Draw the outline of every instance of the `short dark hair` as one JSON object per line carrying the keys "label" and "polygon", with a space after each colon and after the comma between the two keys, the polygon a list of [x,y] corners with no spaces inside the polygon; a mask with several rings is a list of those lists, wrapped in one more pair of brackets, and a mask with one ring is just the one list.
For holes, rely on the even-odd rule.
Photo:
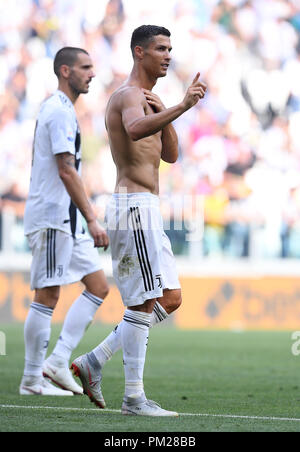
{"label": "short dark hair", "polygon": [[171,35],[170,31],[164,27],[160,26],[150,25],[143,25],[134,30],[132,35],[131,42],[131,50],[134,57],[134,47],[139,46],[146,48],[155,36],[161,35],[165,36],[170,37]]}
{"label": "short dark hair", "polygon": [[57,53],[54,60],[54,72],[59,79],[60,75],[60,67],[63,65],[68,65],[66,66],[72,67],[75,63],[77,59],[79,53],[84,53],[87,55],[89,55],[87,51],[83,49],[74,47],[65,47],[61,49],[57,52]]}

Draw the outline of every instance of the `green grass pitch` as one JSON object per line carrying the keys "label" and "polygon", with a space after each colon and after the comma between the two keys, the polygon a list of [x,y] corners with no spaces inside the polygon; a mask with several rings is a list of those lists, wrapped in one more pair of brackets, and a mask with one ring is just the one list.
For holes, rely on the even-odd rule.
{"label": "green grass pitch", "polygon": [[[291,332],[249,332],[209,331],[187,331],[177,330],[172,327],[158,327],[151,329],[145,371],[145,389],[148,397],[160,403],[163,407],[180,413],[179,418],[157,418],[122,416],[120,412],[124,386],[124,377],[121,351],[107,363],[104,372],[103,389],[108,411],[98,410],[91,404],[86,396],[59,398],[33,396],[29,397],[19,396],[18,389],[23,369],[24,352],[23,335],[23,325],[0,325],[0,329],[6,336],[6,355],[0,356],[0,432],[166,432],[300,432],[300,357],[294,356],[291,351],[292,343]],[[110,327],[94,324],[89,329],[73,357],[91,350],[111,331]],[[49,351],[51,351],[60,332],[60,327],[56,325],[53,329]]]}

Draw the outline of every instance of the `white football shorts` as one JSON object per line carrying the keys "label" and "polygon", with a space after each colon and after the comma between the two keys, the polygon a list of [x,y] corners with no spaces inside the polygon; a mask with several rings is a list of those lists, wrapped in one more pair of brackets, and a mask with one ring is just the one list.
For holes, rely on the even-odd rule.
{"label": "white football shorts", "polygon": [[31,268],[31,290],[46,288],[47,287],[60,286],[70,284],[81,281],[84,277],[97,271],[102,269],[98,252],[94,247],[94,243],[88,234],[79,234],[74,239],[72,235],[61,231],[53,229],[43,229],[27,236],[28,241],[31,249],[33,258]]}
{"label": "white football shorts", "polygon": [[164,289],[180,289],[180,285],[170,241],[163,229],[163,220],[161,215],[159,198],[151,193],[132,193],[128,194],[113,194],[106,208],[106,224],[110,242],[114,278],[123,300],[124,305],[129,307],[143,304],[148,299],[162,298]]}

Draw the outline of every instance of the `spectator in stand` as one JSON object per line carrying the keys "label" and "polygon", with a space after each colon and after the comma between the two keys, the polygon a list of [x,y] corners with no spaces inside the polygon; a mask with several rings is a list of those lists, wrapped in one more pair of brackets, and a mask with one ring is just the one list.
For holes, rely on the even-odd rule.
{"label": "spectator in stand", "polygon": [[[189,74],[200,67],[202,76],[208,83],[207,98],[199,110],[177,120],[175,126],[180,139],[180,153],[179,164],[161,166],[162,193],[176,196],[208,194],[219,201],[211,205],[209,212],[217,214],[223,199],[227,199],[228,208],[237,212],[237,208],[250,204],[259,217],[257,226],[252,213],[248,221],[249,241],[256,242],[256,234],[267,234],[270,244],[262,239],[261,252],[265,257],[273,246],[275,255],[282,255],[277,243],[281,240],[282,205],[297,202],[290,195],[289,180],[293,171],[299,168],[299,154],[300,92],[299,85],[300,63],[300,6],[298,0],[166,0],[153,0],[149,3],[126,0],[113,0],[74,2],[67,0],[30,0],[5,2],[1,0],[0,8],[0,196],[8,189],[7,179],[17,184],[19,193],[26,199],[28,191],[32,142],[36,114],[43,99],[55,89],[56,79],[49,77],[55,52],[66,44],[86,48],[95,62],[96,81],[90,93],[78,104],[77,113],[85,139],[83,143],[83,171],[96,205],[102,206],[102,196],[113,192],[114,166],[108,151],[107,135],[104,125],[104,112],[109,95],[127,78],[131,65],[131,56],[128,50],[131,31],[142,23],[157,23],[157,17],[171,30],[174,37],[173,48],[173,62],[169,72],[168,82],[160,81],[155,89],[158,95],[166,100],[167,107],[176,103],[182,96],[189,81]],[[226,181],[230,169],[243,153],[243,149],[251,149],[254,159],[251,166],[239,176],[241,184],[252,185],[241,203],[231,198]],[[264,213],[269,210],[272,187],[282,189],[280,203],[272,207],[277,226],[269,233],[270,224]],[[215,243],[221,255],[226,254],[222,234],[216,234],[217,239]],[[235,239],[225,215],[222,228],[226,229],[229,242]],[[208,255],[214,254],[207,240],[205,247]],[[206,236],[211,230],[211,223],[207,217]],[[185,252],[187,248],[178,243],[174,248]],[[237,227],[246,225],[238,219]],[[259,183],[262,173],[264,184]],[[289,237],[293,237],[291,224]],[[177,240],[182,241],[182,233]]]}

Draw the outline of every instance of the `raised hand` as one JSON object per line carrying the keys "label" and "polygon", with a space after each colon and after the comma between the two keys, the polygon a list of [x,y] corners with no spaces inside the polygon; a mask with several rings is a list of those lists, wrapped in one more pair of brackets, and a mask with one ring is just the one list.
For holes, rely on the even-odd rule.
{"label": "raised hand", "polygon": [[206,84],[202,82],[199,81],[200,73],[201,72],[198,72],[193,80],[192,84],[190,86],[187,91],[187,92],[183,101],[184,106],[188,109],[192,107],[197,104],[197,103],[200,99],[204,98],[207,88]]}

